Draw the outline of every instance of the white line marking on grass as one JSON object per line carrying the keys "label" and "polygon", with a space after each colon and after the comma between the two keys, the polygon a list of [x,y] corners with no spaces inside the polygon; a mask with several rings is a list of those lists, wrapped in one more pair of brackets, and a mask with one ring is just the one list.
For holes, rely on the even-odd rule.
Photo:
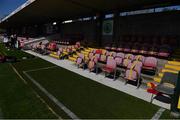
{"label": "white line marking on grass", "polygon": [[165,110],[164,108],[160,108],[154,115],[151,120],[159,120],[159,118],[160,118],[162,114]]}
{"label": "white line marking on grass", "polygon": [[56,98],[52,95],[44,88],[35,80],[28,74],[26,73],[28,72],[23,71],[23,72],[33,83],[34,84],[49,98],[50,99],[60,108],[70,117],[73,119],[79,119],[76,115],[65,106],[60,102],[59,102],[57,98]]}
{"label": "white line marking on grass", "polygon": [[27,85],[27,84],[26,80],[22,77],[16,69],[11,63],[10,65],[13,69],[14,71],[19,77],[23,82],[23,83]]}
{"label": "white line marking on grass", "polygon": [[47,67],[35,69],[24,71],[25,72],[31,72],[43,70],[55,68],[60,66],[50,66],[52,67]]}
{"label": "white line marking on grass", "polygon": [[[57,117],[59,118],[57,119],[62,119],[49,105],[44,101],[46,100],[44,100],[39,96],[37,92],[32,89],[32,90],[38,99],[40,99],[41,102],[45,104],[48,109]],[[26,80],[22,77],[16,69],[11,63],[10,65],[13,69],[15,72],[24,83],[24,84],[28,85],[27,84]],[[0,120],[1,118],[1,108],[0,110]]]}

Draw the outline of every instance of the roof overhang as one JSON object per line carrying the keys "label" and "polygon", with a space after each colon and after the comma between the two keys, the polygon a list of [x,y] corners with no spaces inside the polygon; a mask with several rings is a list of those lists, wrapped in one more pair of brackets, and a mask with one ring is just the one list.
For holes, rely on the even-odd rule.
{"label": "roof overhang", "polygon": [[27,25],[41,24],[49,22],[57,21],[61,21],[71,19],[76,19],[76,18],[88,16],[95,15],[98,13],[108,13],[117,11],[121,11],[134,10],[148,8],[163,6],[167,6],[172,5],[179,4],[180,2],[179,0],[28,0],[31,2],[26,3],[12,14],[12,13],[7,17],[1,21],[0,26],[0,27],[4,28],[11,27],[15,27]]}

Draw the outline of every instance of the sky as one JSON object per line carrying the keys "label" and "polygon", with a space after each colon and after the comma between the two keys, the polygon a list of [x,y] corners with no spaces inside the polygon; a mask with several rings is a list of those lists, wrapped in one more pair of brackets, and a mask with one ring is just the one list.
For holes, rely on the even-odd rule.
{"label": "sky", "polygon": [[21,5],[27,1],[28,0],[0,0],[0,20],[3,16],[4,18],[4,15],[8,15],[9,14]]}

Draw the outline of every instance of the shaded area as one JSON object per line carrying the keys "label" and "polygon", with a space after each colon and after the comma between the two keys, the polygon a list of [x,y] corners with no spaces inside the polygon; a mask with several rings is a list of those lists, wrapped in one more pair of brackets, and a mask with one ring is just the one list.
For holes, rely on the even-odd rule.
{"label": "shaded area", "polygon": [[[62,68],[56,68],[52,69],[33,72],[28,73],[52,94],[57,98],[67,107],[77,115],[78,117],[83,118],[147,118],[151,118],[158,109],[159,107],[156,106],[144,101],[131,96],[113,89],[95,82],[91,80],[84,77],[78,75]],[[15,67],[21,72],[26,70],[35,69],[37,65],[39,69],[44,64],[46,65],[43,67],[48,67],[49,63],[44,61],[40,59],[35,59],[37,60],[26,61],[19,63],[15,63]]]}
{"label": "shaded area", "polygon": [[33,119],[37,118],[38,119],[47,118],[51,119],[56,117],[46,106],[46,105],[41,102],[40,99],[38,99],[32,89],[25,85],[22,81],[16,74],[12,69],[9,64],[0,64],[0,99],[0,107],[2,111],[3,115],[3,118],[13,119],[18,118],[16,119],[24,118]]}

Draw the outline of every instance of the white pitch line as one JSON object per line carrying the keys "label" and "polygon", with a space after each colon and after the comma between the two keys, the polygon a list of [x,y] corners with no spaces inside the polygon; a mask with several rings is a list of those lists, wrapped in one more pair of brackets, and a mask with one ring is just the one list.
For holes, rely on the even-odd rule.
{"label": "white pitch line", "polygon": [[64,105],[59,101],[58,100],[57,98],[56,98],[51,94],[44,88],[35,80],[28,74],[26,73],[28,72],[23,71],[23,72],[29,79],[30,80],[34,83],[32,84],[35,84],[47,97],[51,100],[61,109],[71,118],[74,119],[79,119],[77,116]]}
{"label": "white pitch line", "polygon": [[159,118],[160,118],[162,114],[165,110],[164,108],[160,108],[154,115],[151,120],[159,120]]}
{"label": "white pitch line", "polygon": [[24,71],[25,72],[31,72],[43,70],[50,69],[58,67],[59,66],[52,66],[50,67],[46,67],[35,69]]}
{"label": "white pitch line", "polygon": [[[57,117],[58,117],[58,119],[62,120],[61,116],[59,116],[49,105],[45,102],[46,101],[42,99],[38,94],[38,93],[33,90],[34,93],[38,99],[40,99],[41,102],[46,105],[47,108]],[[12,67],[15,72],[24,83],[24,84],[28,85],[27,84],[26,80],[22,77],[16,69],[12,64],[9,65]],[[2,113],[0,108],[0,120],[1,118],[1,113]]]}

